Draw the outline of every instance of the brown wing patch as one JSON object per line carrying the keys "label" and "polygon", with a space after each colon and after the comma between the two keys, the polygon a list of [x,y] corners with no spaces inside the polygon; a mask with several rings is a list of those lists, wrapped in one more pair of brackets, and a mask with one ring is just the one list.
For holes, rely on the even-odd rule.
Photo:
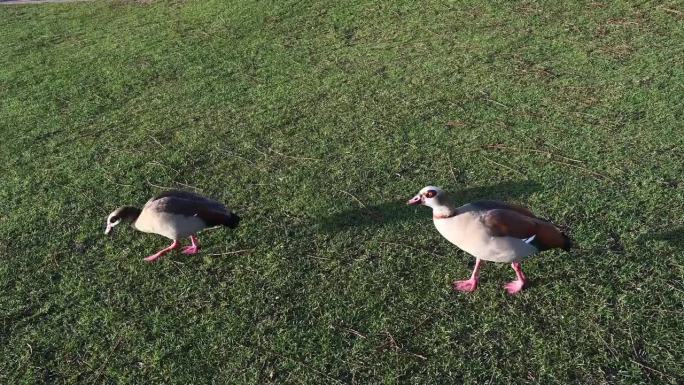
{"label": "brown wing patch", "polygon": [[570,241],[560,230],[550,223],[544,221],[537,218],[532,218],[515,211],[503,209],[495,209],[486,212],[482,218],[482,222],[488,229],[493,236],[506,236],[524,239],[535,236],[532,244],[540,250],[544,250],[554,248],[562,248],[566,249],[570,246]]}
{"label": "brown wing patch", "polygon": [[483,200],[479,201],[473,202],[471,204],[481,209],[486,210],[493,210],[500,209],[513,211],[528,217],[533,218],[538,218],[530,210],[522,206],[515,204],[497,201],[489,200]]}
{"label": "brown wing patch", "polygon": [[150,209],[158,212],[162,212],[186,216],[196,216],[203,220],[208,226],[215,226],[224,224],[227,221],[228,213],[217,209],[211,206],[205,206],[200,202],[174,197],[163,197],[152,202]]}
{"label": "brown wing patch", "polygon": [[227,212],[228,210],[226,206],[215,200],[189,191],[179,190],[167,190],[153,197],[150,202],[166,199],[174,200],[179,199],[191,202],[195,204],[207,207],[213,210]]}
{"label": "brown wing patch", "polygon": [[514,211],[502,209],[494,209],[486,212],[481,220],[493,236],[509,236],[522,239],[530,237],[536,234],[537,225],[533,219],[524,215],[518,213]]}

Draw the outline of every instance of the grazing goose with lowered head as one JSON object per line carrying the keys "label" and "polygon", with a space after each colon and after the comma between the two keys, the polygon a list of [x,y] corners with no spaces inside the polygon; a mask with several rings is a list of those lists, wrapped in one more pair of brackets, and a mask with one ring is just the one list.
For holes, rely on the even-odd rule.
{"label": "grazing goose with lowered head", "polygon": [[240,218],[221,203],[191,192],[175,190],[170,190],[162,193],[150,199],[142,209],[129,206],[120,207],[110,214],[107,219],[105,234],[109,234],[115,226],[122,222],[131,222],[133,227],[142,232],[159,234],[173,240],[172,244],[166,248],[146,258],[145,261],[152,262],[180,246],[179,240],[186,237],[190,237],[191,245],[183,249],[184,254],[195,254],[199,252],[199,246],[196,233],[208,227],[221,226],[236,228],[239,222]]}
{"label": "grazing goose with lowered head", "polygon": [[434,225],[447,240],[476,258],[475,267],[469,280],[454,281],[453,286],[456,291],[469,292],[476,290],[478,284],[480,265],[483,260],[489,261],[510,263],[516,274],[516,280],[506,284],[505,289],[510,294],[516,294],[528,285],[528,281],[522,271],[520,262],[526,258],[544,250],[556,248],[567,250],[572,246],[572,241],[556,227],[552,224],[536,217],[530,210],[519,206],[496,201],[477,201],[456,208],[446,192],[437,187],[427,186],[406,203],[410,205],[423,205],[432,208]]}

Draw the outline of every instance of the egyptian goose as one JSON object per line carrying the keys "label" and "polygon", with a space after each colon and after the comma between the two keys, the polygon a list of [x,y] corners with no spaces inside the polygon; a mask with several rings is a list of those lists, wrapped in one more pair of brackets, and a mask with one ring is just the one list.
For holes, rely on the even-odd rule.
{"label": "egyptian goose", "polygon": [[107,219],[105,234],[109,234],[115,226],[122,222],[132,222],[132,226],[139,231],[158,234],[174,240],[170,246],[144,259],[147,263],[155,261],[165,254],[180,247],[179,240],[185,237],[189,237],[192,245],[185,247],[182,252],[186,254],[195,254],[199,252],[199,247],[196,233],[208,227],[221,226],[236,228],[240,220],[239,216],[217,201],[187,191],[171,190],[162,193],[150,199],[142,209],[129,206],[120,207],[110,214]]}
{"label": "egyptian goose", "polygon": [[516,274],[517,279],[504,285],[508,294],[516,294],[528,285],[528,281],[522,271],[520,262],[527,257],[548,249],[559,248],[566,250],[572,247],[572,241],[552,224],[536,217],[530,210],[516,205],[495,201],[477,201],[456,208],[449,195],[438,187],[427,186],[406,203],[410,205],[423,205],[432,208],[434,225],[442,236],[458,247],[476,258],[475,267],[469,280],[453,281],[454,290],[465,292],[471,292],[477,288],[480,267],[482,260],[510,263]]}

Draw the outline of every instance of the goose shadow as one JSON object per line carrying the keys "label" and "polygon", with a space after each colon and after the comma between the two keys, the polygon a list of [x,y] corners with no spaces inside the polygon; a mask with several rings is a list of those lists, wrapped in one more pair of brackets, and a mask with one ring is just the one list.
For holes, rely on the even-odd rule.
{"label": "goose shadow", "polygon": [[[394,201],[371,205],[361,208],[349,209],[321,218],[321,229],[328,232],[333,232],[353,227],[358,228],[377,226],[385,226],[399,223],[415,219],[415,209],[406,205],[405,200],[400,201]],[[473,187],[451,192],[456,201],[464,203],[476,200],[486,199],[505,200],[515,199],[530,195],[541,187],[538,183],[531,181],[514,181],[498,183],[493,185]],[[406,199],[410,198],[413,194],[408,194]]]}
{"label": "goose shadow", "polygon": [[[680,227],[654,234],[648,236],[648,238],[658,240],[665,241],[676,247],[684,248],[684,226]],[[644,239],[640,239],[640,241],[644,241]]]}

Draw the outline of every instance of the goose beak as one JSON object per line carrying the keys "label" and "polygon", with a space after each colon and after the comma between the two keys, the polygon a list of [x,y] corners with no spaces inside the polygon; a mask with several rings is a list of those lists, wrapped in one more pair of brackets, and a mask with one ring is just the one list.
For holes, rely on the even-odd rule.
{"label": "goose beak", "polygon": [[111,232],[112,228],[113,227],[109,224],[107,224],[107,226],[104,232],[105,235],[109,234]]}
{"label": "goose beak", "polygon": [[420,194],[415,196],[409,200],[407,202],[408,205],[417,205],[422,204],[422,198]]}

